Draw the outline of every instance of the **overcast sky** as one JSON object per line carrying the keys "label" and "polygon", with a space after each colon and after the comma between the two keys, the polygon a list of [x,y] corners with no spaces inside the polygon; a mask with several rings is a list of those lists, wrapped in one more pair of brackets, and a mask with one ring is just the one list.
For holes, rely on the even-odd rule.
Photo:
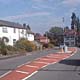
{"label": "overcast sky", "polygon": [[80,16],[80,0],[0,0],[0,19],[11,21],[21,23],[21,24],[25,23],[30,25],[32,29],[32,31],[37,32],[43,33],[49,29],[51,28],[49,27],[55,26],[59,26],[63,27],[62,18],[64,17],[65,20],[64,25],[66,26],[70,26],[70,17],[73,11],[74,12],[78,15],[76,16]]}

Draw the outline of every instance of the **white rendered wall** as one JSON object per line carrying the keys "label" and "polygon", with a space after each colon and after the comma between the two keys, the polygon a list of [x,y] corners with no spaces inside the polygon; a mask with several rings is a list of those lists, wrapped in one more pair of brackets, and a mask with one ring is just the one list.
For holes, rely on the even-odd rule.
{"label": "white rendered wall", "polygon": [[0,27],[0,37],[2,38],[3,37],[7,37],[9,40],[8,45],[13,45],[13,39],[19,40],[17,39],[19,39],[19,35],[17,27],[16,29],[16,33],[12,32],[14,31],[14,28],[7,27],[7,33],[5,33],[2,31],[2,27],[4,26]]}
{"label": "white rendered wall", "polygon": [[9,40],[8,45],[13,45],[13,39],[16,39],[16,41],[20,39],[21,38],[25,38],[30,41],[34,41],[34,36],[35,35],[26,33],[26,30],[24,28],[24,33],[22,35],[22,29],[15,28],[16,30],[15,34],[14,32],[14,28],[8,27],[7,28],[7,33],[4,33],[2,30],[3,27],[6,27],[4,26],[1,27],[0,25],[0,38],[5,37],[7,37]]}
{"label": "white rendered wall", "polygon": [[27,39],[30,41],[34,41],[34,35],[32,34],[27,34]]}

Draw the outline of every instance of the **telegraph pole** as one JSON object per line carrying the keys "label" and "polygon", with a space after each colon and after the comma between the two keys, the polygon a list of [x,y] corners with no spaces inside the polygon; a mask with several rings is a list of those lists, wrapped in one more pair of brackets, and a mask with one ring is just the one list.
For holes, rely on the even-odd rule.
{"label": "telegraph pole", "polygon": [[64,31],[64,16],[62,19],[63,29]]}
{"label": "telegraph pole", "polygon": [[62,17],[62,22],[63,34],[63,45],[64,43],[64,17]]}

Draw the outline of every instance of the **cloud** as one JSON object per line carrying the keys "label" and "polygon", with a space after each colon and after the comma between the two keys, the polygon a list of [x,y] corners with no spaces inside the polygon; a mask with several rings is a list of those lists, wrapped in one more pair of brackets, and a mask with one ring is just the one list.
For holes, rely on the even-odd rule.
{"label": "cloud", "polygon": [[61,2],[66,5],[70,6],[74,7],[72,6],[76,6],[80,4],[80,0],[65,0]]}
{"label": "cloud", "polygon": [[32,13],[28,13],[19,15],[13,16],[8,16],[1,19],[10,20],[22,19],[28,17],[39,16],[43,16],[50,15],[50,13],[48,12],[36,12]]}
{"label": "cloud", "polygon": [[55,7],[54,7],[46,5],[33,5],[32,8],[35,9],[39,9],[37,10],[42,9],[54,10],[57,8]]}

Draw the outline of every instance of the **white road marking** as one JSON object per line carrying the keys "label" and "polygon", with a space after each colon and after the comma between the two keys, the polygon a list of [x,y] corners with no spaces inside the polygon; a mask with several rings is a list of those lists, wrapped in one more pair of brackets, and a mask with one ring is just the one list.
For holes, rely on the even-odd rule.
{"label": "white road marking", "polygon": [[[37,71],[33,73],[29,76],[21,80],[26,80],[27,79],[33,75],[39,71]],[[77,51],[77,48],[76,51],[71,55],[65,58],[66,59],[74,55]],[[55,64],[59,62],[61,60],[51,63],[54,64]],[[42,68],[47,66],[51,64],[47,64],[48,65],[44,65]],[[37,62],[40,63],[45,63],[43,62]],[[64,60],[64,59],[63,58],[63,60]]]}
{"label": "white road marking", "polygon": [[47,56],[45,57],[52,58],[60,58],[60,56]]}
{"label": "white road marking", "polygon": [[4,77],[5,76],[11,72],[13,71],[9,71],[4,74],[0,76],[0,78]]}
{"label": "white road marking", "polygon": [[32,61],[28,61],[27,63],[22,64],[16,67],[21,67],[22,66],[30,63]]}
{"label": "white road marking", "polygon": [[16,72],[24,74],[29,74],[29,72],[22,71],[16,70]]}
{"label": "white road marking", "polygon": [[32,76],[33,75],[37,73],[39,71],[36,71],[34,72],[30,75],[27,77],[26,77],[23,79],[21,80],[26,80]]}
{"label": "white road marking", "polygon": [[39,63],[46,64],[51,64],[47,62],[35,61],[35,63]]}
{"label": "white road marking", "polygon": [[34,68],[40,68],[38,66],[26,65],[26,66]]}
{"label": "white road marking", "polygon": [[[26,80],[27,79],[39,71],[36,71],[34,72],[30,75],[27,77],[21,80]],[[67,58],[61,59],[63,60],[68,58],[74,55],[77,51],[77,48],[74,53],[73,51],[73,55],[72,53],[71,55],[66,57]],[[46,66],[51,64],[46,62],[42,62],[34,61],[38,63],[43,63],[48,64],[43,66],[43,67],[47,67]],[[8,71],[8,72],[4,74],[1,76],[0,77],[1,78],[10,73],[11,72],[13,71]],[[26,74],[24,73],[29,74],[28,72],[18,71],[17,72],[22,73]],[[53,62],[53,64],[57,63],[58,62],[60,61],[57,61],[57,62]]]}
{"label": "white road marking", "polygon": [[49,56],[45,56],[48,58],[55,59],[59,59],[61,57],[57,57]]}
{"label": "white road marking", "polygon": [[42,58],[39,60],[50,60],[52,59]]}
{"label": "white road marking", "polygon": [[22,64],[16,67],[20,67],[26,64]]}

